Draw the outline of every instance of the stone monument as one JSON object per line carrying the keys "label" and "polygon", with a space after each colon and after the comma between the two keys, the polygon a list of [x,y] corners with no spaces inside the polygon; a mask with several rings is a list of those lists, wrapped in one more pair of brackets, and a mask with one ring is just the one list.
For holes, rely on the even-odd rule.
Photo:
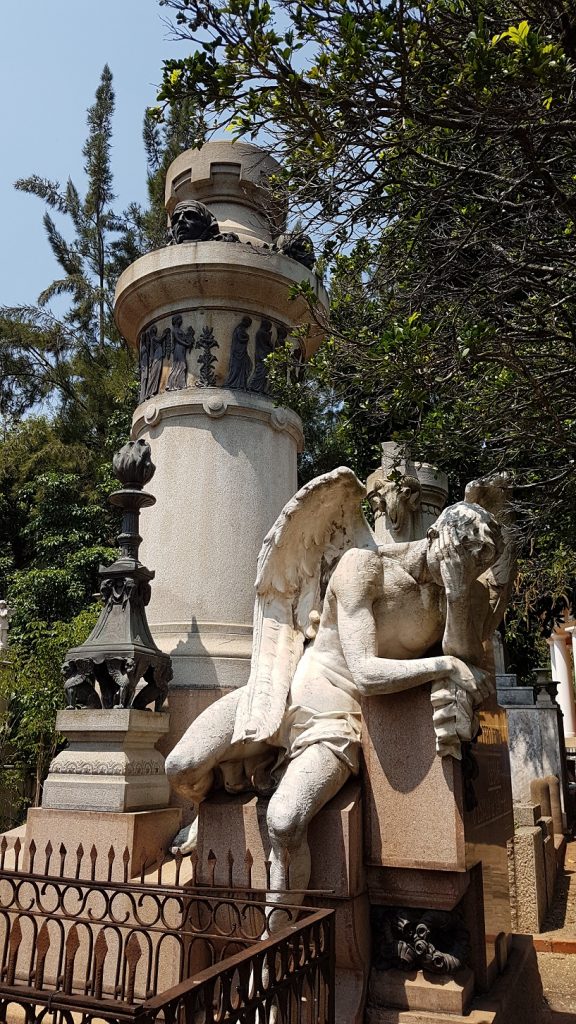
{"label": "stone monument", "polygon": [[[412,700],[398,699],[392,713],[367,701],[363,707],[366,723],[364,749],[367,771],[367,811],[366,836],[369,888],[374,901],[382,905],[404,902],[412,908],[422,899],[423,878],[427,879],[429,905],[448,911],[475,903],[474,917],[481,909],[485,922],[486,942],[477,939],[476,951],[472,953],[477,989],[487,988],[502,957],[502,936],[511,932],[511,901],[508,872],[514,828],[506,715],[497,703],[494,658],[499,655],[498,634],[485,631],[474,659],[486,670],[491,692],[478,712],[480,728],[472,744],[463,744],[461,766],[445,761],[440,772],[438,762],[434,761],[422,690]],[[430,531],[430,517],[438,514],[447,497],[447,479],[435,467],[406,458],[393,443],[383,445],[382,464],[368,480],[369,499],[375,512],[375,530],[384,541],[412,541]],[[508,478],[505,474],[473,482],[466,487],[465,499],[488,508],[500,521],[505,551],[485,579],[493,613],[492,625],[496,628],[505,610],[515,571],[515,534],[507,509]],[[410,730],[418,752],[412,760],[399,750],[393,738]],[[473,589],[469,596],[469,617],[473,622],[479,611]],[[392,827],[398,818],[411,823],[399,832]]]}
{"label": "stone monument", "polygon": [[367,480],[368,500],[373,508],[375,523],[374,530],[378,543],[399,543],[423,538],[444,507],[448,494],[447,475],[431,464],[412,460],[395,442],[383,442],[381,465]]}
{"label": "stone monument", "polygon": [[[467,1012],[473,995],[490,990],[512,951],[515,986],[534,979],[531,945],[511,946],[506,841],[512,834],[512,809],[501,713],[495,704],[486,707],[479,744],[479,772],[468,747],[479,736],[479,706],[494,693],[494,681],[485,655],[504,609],[511,564],[508,535],[488,509],[489,498],[500,512],[498,481],[471,484],[466,500],[443,511],[421,539],[379,546],[359,508],[366,491],[351,471],[343,467],[309,483],[289,502],[265,539],[258,562],[252,665],[247,687],[223,697],[199,716],[167,758],[166,770],[175,788],[200,808],[197,821],[176,839],[181,850],[197,848],[201,860],[209,845],[222,855],[237,833],[270,856],[269,900],[275,904],[301,897],[311,881],[336,879],[338,1020],[362,1022],[370,962],[373,966],[368,1013],[371,1022],[392,1021],[392,1013],[429,1010],[448,1015]],[[254,799],[208,798],[215,787],[230,795],[255,792],[268,801],[264,820]],[[361,744],[364,751],[364,809],[353,779],[359,773]],[[440,988],[424,972],[457,973]],[[369,956],[368,901],[373,907],[372,961]],[[326,858],[325,835],[331,835],[331,857]],[[274,911],[269,916],[269,931],[276,927]]]}
{"label": "stone monument", "polygon": [[174,677],[170,685],[171,744],[206,705],[247,681],[250,667],[254,568],[264,535],[296,488],[296,457],[303,444],[301,422],[291,410],[277,407],[269,394],[265,358],[297,329],[295,360],[307,359],[321,342],[322,330],[312,323],[305,299],[290,296],[302,281],[315,295],[317,316],[324,315],[329,300],[313,269],[314,255],[308,239],[284,235],[286,211],[266,186],[279,165],[260,149],[245,143],[212,142],[181,154],[167,170],[166,207],[171,226],[172,244],[140,258],[120,276],[116,290],[115,317],[123,337],[140,352],[141,400],[133,419],[133,439],[147,439],[158,467],[156,481],[157,504],[143,525],[143,557],[158,570],[148,615],[154,637],[172,660]]}
{"label": "stone monument", "polygon": [[[506,744],[491,671],[492,635],[504,612],[514,564],[497,481],[475,481],[463,500],[443,510],[447,491],[444,475],[425,464],[400,459],[389,447],[367,490],[378,517],[374,534],[361,512],[366,490],[350,469],[339,468],[296,490],[296,454],[302,444],[301,423],[291,410],[278,408],[268,393],[268,355],[292,341],[296,369],[319,346],[328,298],[316,273],[310,240],[285,234],[286,211],[267,186],[278,165],[255,146],[216,142],[177,157],[167,173],[166,204],[172,243],[136,261],[117,282],[115,313],[119,330],[139,352],[140,402],[133,419],[132,441],[116,465],[123,487],[113,498],[124,511],[119,558],[100,572],[105,607],[87,643],[67,653],[65,671],[69,708],[57,720],[70,745],[52,763],[43,806],[29,813],[25,838],[40,847],[57,837],[71,849],[101,838],[128,850],[132,865],[166,849],[177,832],[179,851],[196,849],[199,877],[248,849],[257,854],[249,887],[269,891],[268,931],[276,931],[282,904],[310,899],[336,908],[337,1018],[340,1024],[378,1024],[458,1021],[471,1008],[476,1020],[503,1024],[507,998],[524,1024],[537,1024],[531,944],[511,943],[505,848],[512,822]],[[169,752],[165,770],[179,797],[199,810],[193,824],[178,832],[182,812],[168,804],[159,746]],[[154,508],[144,489],[154,457],[157,467]],[[141,551],[155,578],[140,560],[139,511],[147,506]],[[314,324],[300,287],[315,298]],[[168,694],[172,726],[163,708]]]}

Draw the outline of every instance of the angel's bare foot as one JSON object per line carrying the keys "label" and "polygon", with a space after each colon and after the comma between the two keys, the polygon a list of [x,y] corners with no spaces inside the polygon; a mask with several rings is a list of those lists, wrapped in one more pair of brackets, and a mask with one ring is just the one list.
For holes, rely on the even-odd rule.
{"label": "angel's bare foot", "polygon": [[179,831],[172,841],[170,848],[172,854],[179,853],[183,855],[191,853],[197,847],[198,833],[198,817],[190,825],[186,826]]}

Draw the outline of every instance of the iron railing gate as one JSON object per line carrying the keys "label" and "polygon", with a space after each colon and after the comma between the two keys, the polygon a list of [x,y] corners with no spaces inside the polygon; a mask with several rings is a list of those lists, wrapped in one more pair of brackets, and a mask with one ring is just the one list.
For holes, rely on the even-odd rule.
{"label": "iron railing gate", "polygon": [[[208,1024],[334,1024],[334,911],[274,904],[276,923],[280,912],[282,928],[267,936],[268,903],[264,892],[247,888],[198,885],[195,857],[168,859],[149,871],[144,864],[135,880],[126,850],[121,859],[121,880],[116,880],[119,865],[113,850],[100,859],[94,847],[87,855],[80,845],[73,859],[75,870],[71,874],[69,853],[63,845],[56,854],[49,843],[40,858],[33,844],[26,851],[16,842],[10,867],[6,867],[6,841],[0,842],[0,1020],[14,1020],[16,1005],[28,1024],[73,1024],[97,1020]],[[250,882],[251,858],[248,853],[246,881]]]}

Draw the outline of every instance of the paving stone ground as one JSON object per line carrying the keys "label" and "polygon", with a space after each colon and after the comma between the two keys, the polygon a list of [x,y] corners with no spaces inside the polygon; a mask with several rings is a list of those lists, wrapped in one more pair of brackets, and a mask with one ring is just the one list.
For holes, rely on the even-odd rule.
{"label": "paving stone ground", "polygon": [[[556,952],[538,951],[537,957],[544,990],[545,1002],[543,1024],[576,1024],[576,841],[572,840],[567,844],[565,872],[558,880],[554,902],[546,920],[544,929],[540,936],[535,936],[537,948],[545,941],[553,942]],[[561,953],[563,945],[566,951]]]}

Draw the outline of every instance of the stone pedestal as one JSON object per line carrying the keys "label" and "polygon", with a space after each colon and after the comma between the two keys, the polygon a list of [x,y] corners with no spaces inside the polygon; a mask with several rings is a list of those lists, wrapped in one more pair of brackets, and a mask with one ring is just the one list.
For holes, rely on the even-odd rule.
{"label": "stone pedestal", "polygon": [[168,733],[169,714],[129,709],[75,710],[58,711],[56,729],[68,739],[68,747],[53,760],[43,790],[43,807],[70,810],[120,812],[145,810],[167,807],[169,800],[169,785],[164,770],[164,758],[155,747],[160,738]]}
{"label": "stone pedestal", "polygon": [[[478,864],[482,865],[476,918],[481,909],[485,922],[485,941],[476,943],[477,957],[474,967],[477,987],[489,986],[497,970],[497,935],[512,931],[508,877],[508,846],[513,834],[513,821],[505,714],[494,702],[481,710],[482,733],[473,751],[480,771],[474,786],[477,806],[467,811],[460,761],[436,756],[430,701],[430,687],[424,686],[406,693],[363,701],[363,746],[366,765],[365,850],[371,903],[452,910],[459,905],[470,888],[470,873]],[[398,743],[398,736],[410,737],[410,742]]]}
{"label": "stone pedestal", "polygon": [[[83,848],[83,877],[90,877],[90,852],[93,845],[97,853],[95,877],[102,880],[108,878],[110,849],[115,852],[110,876],[112,881],[123,881],[125,871],[125,856],[128,863],[128,877],[138,877],[144,864],[151,867],[162,858],[181,825],[181,812],[179,808],[160,808],[155,810],[134,812],[76,811],[43,807],[29,809],[27,817],[25,839],[26,849],[33,840],[36,847],[35,869],[45,864],[47,844],[51,845],[55,873],[74,878],[77,867],[79,845]],[[63,869],[59,868],[63,858]]]}
{"label": "stone pedestal", "polygon": [[144,862],[152,866],[164,854],[181,824],[181,809],[169,807],[169,786],[164,770],[164,758],[156,748],[157,742],[169,732],[169,714],[129,709],[75,710],[59,711],[56,726],[68,739],[68,747],[53,760],[44,786],[42,807],[28,810],[25,835],[26,849],[33,840],[36,848],[36,869],[46,861],[48,843],[59,873],[73,877],[78,867],[78,846],[83,850],[82,877],[90,877],[90,850],[95,847],[97,858],[94,877],[107,878],[110,865],[109,852],[113,850],[111,879],[117,880],[138,875]]}
{"label": "stone pedestal", "polygon": [[[370,936],[369,909],[362,860],[362,809],[360,787],[357,782],[349,782],[340,793],[319,812],[309,829],[312,869],[308,902],[317,907],[336,909],[336,1024],[363,1024],[363,1013],[370,962]],[[200,804],[198,828],[198,876],[200,881],[229,885],[231,880],[236,886],[265,889],[267,884],[266,863],[270,850],[266,824],[267,801],[253,796],[233,797],[218,795]]]}
{"label": "stone pedestal", "polygon": [[365,1018],[366,1024],[515,1024],[520,1021],[524,1024],[542,1024],[542,987],[532,937],[517,935],[512,938],[510,953],[506,967],[487,995],[476,996],[465,1014],[440,1009],[436,1000],[442,986],[430,980],[428,984],[429,1000],[433,1009],[410,1009],[386,1008],[376,1005],[369,1005]]}
{"label": "stone pedestal", "polygon": [[455,1014],[463,1014],[467,1011],[474,992],[474,975],[468,968],[464,968],[453,976],[440,975],[434,978],[424,976],[422,971],[402,971],[395,969],[379,972],[372,972],[370,984],[370,1006],[374,1014],[379,1006],[385,1009],[414,1010]]}

